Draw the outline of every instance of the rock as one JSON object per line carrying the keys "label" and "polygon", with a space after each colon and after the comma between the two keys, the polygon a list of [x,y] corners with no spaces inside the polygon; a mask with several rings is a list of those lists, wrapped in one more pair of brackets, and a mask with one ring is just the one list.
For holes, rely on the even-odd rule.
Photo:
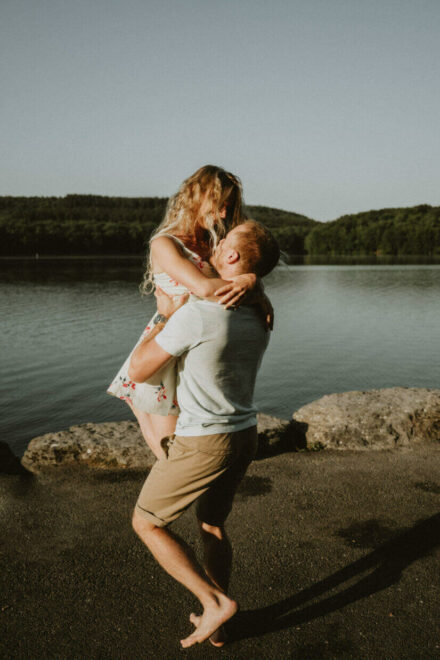
{"label": "rock", "polygon": [[67,430],[54,433],[49,433],[33,439],[28,446],[22,459],[23,466],[31,471],[35,471],[60,466],[82,465],[95,468],[118,469],[139,469],[148,468],[153,465],[155,458],[142,436],[137,423],[133,421],[124,421],[95,424],[89,423],[71,427]]}
{"label": "rock", "polygon": [[440,441],[440,389],[429,389],[397,387],[393,388],[365,391],[353,391],[328,395],[302,407],[293,414],[293,424],[303,425],[303,434],[305,443],[308,449],[326,448],[339,449],[385,449]]}
{"label": "rock", "polygon": [[[22,459],[22,466],[34,472],[53,467],[79,465],[103,469],[148,469],[154,464],[155,458],[142,436],[137,423],[133,421],[94,424],[89,423],[71,427],[67,430],[54,433],[49,433],[31,440]],[[259,440],[262,454],[273,453],[273,449],[282,439],[286,429],[290,428],[291,422],[262,414],[258,416]]]}
{"label": "rock", "polygon": [[[259,449],[257,457],[261,458],[287,451],[302,449],[314,450],[323,448],[342,449],[384,449],[430,442],[440,442],[440,390],[396,387],[389,389],[347,392],[328,395],[305,406],[295,412],[291,421],[283,420],[263,414],[258,415]],[[90,423],[72,427],[67,430],[48,434],[35,438],[31,441],[22,459],[22,466],[33,472],[52,467],[79,465],[103,469],[149,469],[156,459],[144,441],[136,421],[98,423]]]}

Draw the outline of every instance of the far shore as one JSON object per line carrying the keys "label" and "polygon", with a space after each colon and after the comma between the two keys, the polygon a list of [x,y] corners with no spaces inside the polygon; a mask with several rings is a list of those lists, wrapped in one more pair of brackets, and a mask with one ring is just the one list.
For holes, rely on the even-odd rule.
{"label": "far shore", "polygon": [[[419,264],[434,265],[440,264],[440,255],[381,255],[377,254],[329,255],[314,255],[285,253],[286,265],[342,265],[346,264],[359,265],[363,264],[380,265],[415,265]],[[140,260],[145,258],[146,252],[135,254],[53,254],[44,254],[40,253],[29,255],[0,255],[0,261],[48,261],[55,260],[59,261],[78,260]]]}

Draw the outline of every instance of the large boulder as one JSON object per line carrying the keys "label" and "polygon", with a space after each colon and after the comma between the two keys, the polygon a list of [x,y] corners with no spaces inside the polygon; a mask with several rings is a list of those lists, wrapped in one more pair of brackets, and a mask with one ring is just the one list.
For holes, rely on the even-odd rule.
{"label": "large boulder", "polygon": [[310,449],[324,448],[341,449],[385,449],[440,441],[440,389],[429,389],[397,387],[367,391],[352,391],[327,395],[300,408],[293,416],[293,428],[298,438],[302,433],[305,446]]}
{"label": "large boulder", "polygon": [[[314,450],[327,448],[336,449],[384,449],[430,442],[440,443],[440,390],[396,387],[389,389],[347,392],[329,395],[304,406],[295,412],[291,422],[262,414],[258,416],[259,448],[258,459],[287,451],[302,449]],[[67,430],[43,435],[31,441],[22,459],[22,466],[33,472],[58,466],[82,465],[94,468],[115,469],[149,469],[156,459],[144,441],[136,421],[98,423],[90,423],[72,427]]]}
{"label": "large boulder", "polygon": [[155,459],[142,436],[137,423],[130,421],[98,423],[88,423],[71,427],[67,430],[47,434],[34,438],[29,444],[22,459],[22,463],[28,470],[35,471],[60,466],[82,465],[95,468],[118,469],[138,469],[151,467]]}
{"label": "large boulder", "polygon": [[[133,421],[98,423],[88,423],[71,427],[67,430],[47,434],[34,438],[29,444],[22,459],[22,465],[29,470],[35,472],[43,469],[64,466],[81,465],[101,469],[148,469],[154,464],[155,458],[142,436],[137,423]],[[290,428],[290,422],[266,415],[258,415],[259,442],[262,454],[267,454],[284,437],[286,429]]]}

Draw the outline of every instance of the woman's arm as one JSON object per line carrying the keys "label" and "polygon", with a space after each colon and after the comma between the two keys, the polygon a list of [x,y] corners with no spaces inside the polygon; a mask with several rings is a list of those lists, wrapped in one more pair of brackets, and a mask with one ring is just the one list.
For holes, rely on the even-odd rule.
{"label": "woman's arm", "polygon": [[166,236],[159,236],[151,242],[151,252],[153,267],[156,272],[165,271],[169,276],[185,286],[198,297],[207,298],[214,296],[219,289],[227,289],[227,293],[219,298],[219,302],[227,307],[237,303],[247,291],[255,287],[258,278],[253,274],[239,275],[232,283],[218,277],[208,278],[187,258],[183,256],[173,239]]}

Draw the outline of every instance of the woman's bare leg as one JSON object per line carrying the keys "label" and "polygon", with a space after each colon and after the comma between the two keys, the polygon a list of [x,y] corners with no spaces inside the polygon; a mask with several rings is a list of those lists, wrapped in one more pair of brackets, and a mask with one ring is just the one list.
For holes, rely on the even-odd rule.
{"label": "woman's bare leg", "polygon": [[149,413],[135,408],[131,403],[130,406],[137,419],[143,436],[145,440],[157,459],[165,458],[165,453],[160,443],[163,438],[174,433],[177,421],[177,417],[173,415],[163,416]]}
{"label": "woman's bare leg", "polygon": [[165,455],[164,451],[161,445],[161,440],[166,437],[174,434],[177,421],[177,416],[173,415],[164,416],[155,414],[149,414],[150,431],[154,446],[159,448],[162,457]]}

